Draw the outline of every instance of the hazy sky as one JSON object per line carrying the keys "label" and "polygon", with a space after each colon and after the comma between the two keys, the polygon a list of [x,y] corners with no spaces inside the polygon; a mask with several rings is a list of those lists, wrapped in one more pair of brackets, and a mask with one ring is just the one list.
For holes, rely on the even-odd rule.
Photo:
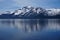
{"label": "hazy sky", "polygon": [[31,6],[36,7],[49,8],[60,8],[60,0],[0,0],[0,11],[13,10],[21,8],[24,6]]}

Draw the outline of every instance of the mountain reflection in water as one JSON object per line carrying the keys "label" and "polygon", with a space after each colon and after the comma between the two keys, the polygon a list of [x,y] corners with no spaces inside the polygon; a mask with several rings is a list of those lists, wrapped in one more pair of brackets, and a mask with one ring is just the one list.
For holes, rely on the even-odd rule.
{"label": "mountain reflection in water", "polygon": [[0,19],[0,39],[4,39],[5,40],[5,39],[16,40],[40,40],[47,39],[45,40],[50,39],[48,40],[53,39],[57,39],[55,40],[59,39],[60,36],[57,35],[60,35],[59,32],[60,34],[59,30],[60,32],[60,19]]}

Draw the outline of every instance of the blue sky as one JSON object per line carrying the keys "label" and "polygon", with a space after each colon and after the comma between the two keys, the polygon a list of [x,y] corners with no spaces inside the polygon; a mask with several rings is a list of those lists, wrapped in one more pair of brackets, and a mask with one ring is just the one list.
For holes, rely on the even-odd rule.
{"label": "blue sky", "polygon": [[9,10],[10,11],[18,9],[23,7],[24,6],[31,6],[36,7],[49,8],[60,8],[60,0],[0,0],[0,11],[5,11]]}

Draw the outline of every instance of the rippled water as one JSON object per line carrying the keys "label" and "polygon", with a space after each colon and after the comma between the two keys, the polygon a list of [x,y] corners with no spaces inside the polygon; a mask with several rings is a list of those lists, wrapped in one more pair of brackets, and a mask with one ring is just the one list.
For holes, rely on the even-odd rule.
{"label": "rippled water", "polygon": [[0,19],[0,40],[60,40],[60,19]]}

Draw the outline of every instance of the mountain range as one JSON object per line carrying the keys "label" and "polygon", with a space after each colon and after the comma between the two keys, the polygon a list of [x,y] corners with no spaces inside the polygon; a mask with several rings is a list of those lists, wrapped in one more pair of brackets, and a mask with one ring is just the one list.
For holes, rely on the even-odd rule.
{"label": "mountain range", "polygon": [[29,18],[33,18],[31,19],[38,18],[60,18],[60,9],[54,9],[56,8],[50,9],[45,9],[40,7],[36,7],[26,6],[22,8],[14,11],[14,12],[11,13],[10,11],[7,11],[1,14],[0,13],[0,18],[26,18],[24,19]]}

